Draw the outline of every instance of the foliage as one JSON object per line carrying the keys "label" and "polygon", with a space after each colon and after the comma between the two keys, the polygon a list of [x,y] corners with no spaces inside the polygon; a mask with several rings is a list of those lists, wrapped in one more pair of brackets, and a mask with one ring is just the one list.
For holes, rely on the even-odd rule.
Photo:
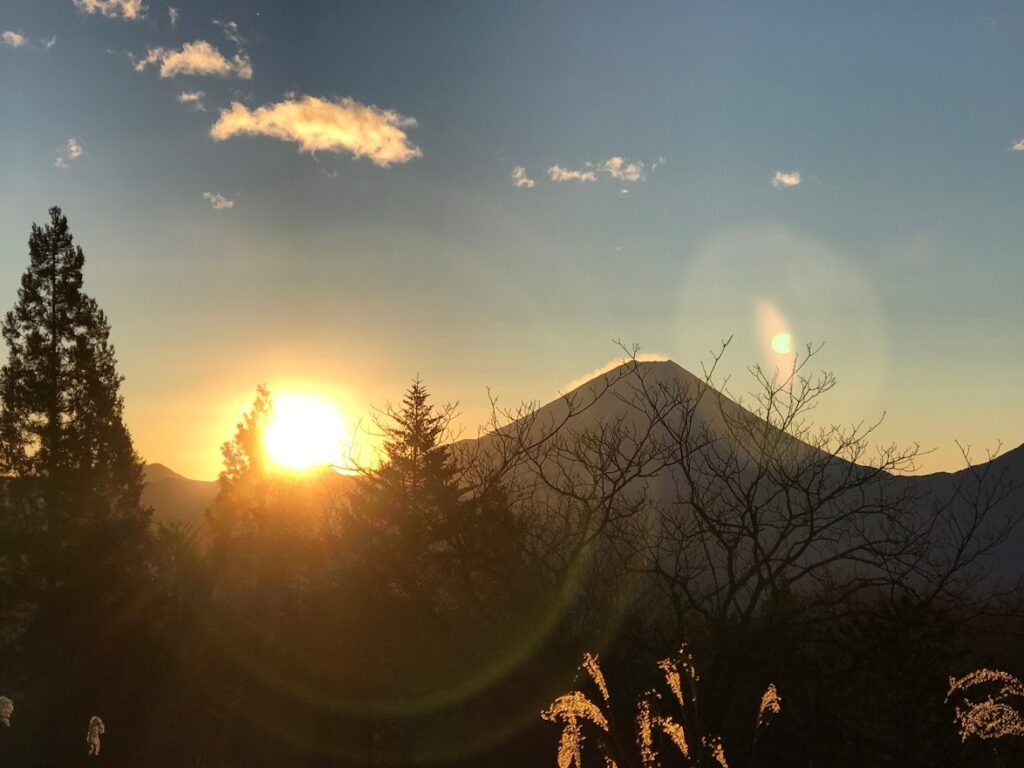
{"label": "foliage", "polygon": [[[584,768],[583,747],[586,736],[584,726],[591,728],[598,743],[597,751],[607,768],[636,765],[646,768],[655,768],[662,764],[662,751],[667,748],[687,765],[729,768],[721,736],[707,732],[701,719],[698,692],[700,678],[689,651],[684,644],[676,656],[660,660],[657,665],[664,677],[664,685],[671,694],[670,701],[677,714],[666,714],[662,709],[663,694],[653,689],[641,695],[637,705],[634,738],[622,738],[617,732],[613,714],[605,711],[611,703],[611,696],[597,658],[587,652],[581,666],[599,692],[601,705],[596,703],[579,689],[559,696],[541,714],[543,719],[562,724],[556,762],[559,768]],[[781,710],[781,700],[773,683],[762,695],[753,730],[753,742]]]}
{"label": "foliage", "polygon": [[[45,744],[59,744],[65,725],[46,712],[66,708],[78,711],[85,689],[100,689],[109,711],[129,712],[128,690],[145,678],[147,632],[140,615],[152,588],[146,566],[151,554],[150,511],[141,505],[142,464],[123,419],[123,404],[108,320],[95,301],[82,291],[84,258],[59,208],[52,208],[47,226],[33,226],[28,244],[30,263],[22,278],[15,307],[3,318],[2,333],[9,357],[0,372],[0,475],[5,475],[0,570],[3,591],[0,615],[22,617],[13,652],[2,657],[0,668],[32,694],[22,716],[29,728],[58,736]],[[129,683],[124,676],[131,671],[140,679]]]}
{"label": "foliage", "polygon": [[[560,727],[556,764],[650,768],[656,764],[894,766],[1010,764],[1020,723],[1020,682],[991,668],[1019,666],[1024,592],[997,594],[984,576],[985,558],[1005,540],[1008,486],[991,461],[926,486],[900,477],[913,467],[918,448],[871,450],[873,427],[815,428],[809,416],[836,383],[832,375],[806,373],[812,350],[789,372],[751,371],[756,394],[745,404],[714,383],[718,356],[702,378],[628,354],[622,365],[547,408],[498,409],[478,441],[457,441],[454,405],[436,405],[420,379],[377,418],[384,449],[380,464],[346,477],[328,467],[296,475],[268,462],[262,434],[274,412],[273,395],[262,385],[223,451],[218,495],[200,526],[153,525],[139,502],[142,468],[123,423],[123,402],[106,317],[82,290],[83,257],[57,208],[47,227],[33,227],[18,303],[2,324],[9,360],[0,373],[0,686],[19,703],[15,727],[0,729],[0,764],[64,765],[82,757],[80,725],[93,716],[112,727],[95,759],[113,765],[244,765],[250,768],[362,765],[533,765],[550,756],[551,734],[543,719]],[[948,670],[981,668],[949,683],[961,742],[941,698]],[[10,721],[10,699],[0,697],[0,721]],[[584,680],[572,687],[577,661],[586,648],[582,666]],[[702,660],[700,677],[688,649]]]}

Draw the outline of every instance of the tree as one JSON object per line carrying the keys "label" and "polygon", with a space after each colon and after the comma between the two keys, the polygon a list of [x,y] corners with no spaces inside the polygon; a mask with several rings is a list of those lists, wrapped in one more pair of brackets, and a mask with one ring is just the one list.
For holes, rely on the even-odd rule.
{"label": "tree", "polygon": [[[328,469],[298,474],[275,466],[270,462],[264,442],[265,430],[274,417],[274,397],[266,385],[258,385],[252,406],[237,424],[234,437],[222,445],[223,468],[219,476],[219,492],[205,516],[210,538],[207,562],[209,592],[203,602],[203,630],[199,665],[205,670],[196,678],[216,726],[208,718],[200,722],[199,751],[214,762],[235,761],[251,766],[296,764],[297,757],[288,742],[297,740],[305,725],[315,719],[298,691],[306,691],[318,665],[312,662],[310,638],[321,634],[323,619],[312,615],[310,606],[321,591],[323,564],[320,538],[324,492],[334,487],[336,474]],[[252,733],[252,724],[238,714],[239,702],[261,701],[261,715],[274,722],[276,734],[289,734],[289,739],[259,738]]]}
{"label": "tree", "polygon": [[[669,363],[643,363],[628,349],[623,365],[543,412],[517,411],[491,431],[490,450],[513,472],[531,479],[538,556],[553,574],[575,590],[568,613],[593,636],[613,636],[634,646],[623,657],[665,652],[682,639],[697,651],[709,691],[703,712],[729,743],[743,719],[743,702],[763,684],[764,669],[787,667],[808,687],[817,683],[806,672],[812,658],[838,669],[833,629],[872,619],[871,634],[901,633],[956,642],[940,630],[992,601],[981,578],[986,558],[1008,535],[1005,504],[1008,488],[998,472],[980,468],[959,475],[940,491],[902,476],[914,469],[918,448],[873,447],[873,426],[815,428],[809,418],[815,406],[836,384],[832,374],[806,375],[811,349],[788,370],[773,374],[753,367],[754,400],[734,400],[713,385],[714,365],[700,379]],[[949,647],[928,648],[931,669],[939,666]],[[848,721],[836,720],[846,736],[853,731]]]}
{"label": "tree", "polygon": [[[145,559],[150,543],[150,510],[142,506],[143,467],[123,418],[123,400],[107,318],[94,299],[83,293],[84,252],[74,244],[65,215],[55,206],[45,227],[33,225],[29,241],[30,264],[22,278],[15,307],[3,318],[2,335],[9,357],[0,372],[0,471],[7,484],[3,558],[19,567],[18,595],[34,605],[24,640],[25,653],[18,657],[42,701],[65,692],[73,702],[86,687],[102,686],[109,701],[118,695],[114,660],[145,595]],[[117,659],[122,671],[133,662],[135,652]],[[44,712],[27,713],[41,724]],[[85,716],[74,710],[63,717]]]}
{"label": "tree", "polygon": [[[398,407],[386,406],[375,421],[384,444],[380,466],[365,469],[350,493],[339,499],[332,519],[330,542],[334,608],[324,612],[344,619],[333,645],[340,699],[355,702],[376,715],[364,749],[388,754],[398,764],[416,754],[444,755],[462,750],[509,718],[507,711],[496,713],[494,701],[512,702],[516,693],[507,682],[526,654],[519,652],[534,638],[524,605],[529,607],[530,575],[524,570],[522,521],[513,515],[501,484],[469,482],[474,470],[452,446],[455,405],[434,406],[421,379],[414,379]],[[534,713],[540,705],[531,701],[527,710]]]}

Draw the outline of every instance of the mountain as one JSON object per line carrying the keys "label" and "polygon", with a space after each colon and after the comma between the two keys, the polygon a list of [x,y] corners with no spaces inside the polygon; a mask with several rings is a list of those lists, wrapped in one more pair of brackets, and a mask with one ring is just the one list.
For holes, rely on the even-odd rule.
{"label": "mountain", "polygon": [[142,500],[145,505],[153,507],[155,519],[160,522],[177,522],[201,527],[204,512],[212,503],[217,493],[218,485],[217,481],[205,481],[189,479],[158,463],[145,465],[144,474],[144,487]]}
{"label": "mountain", "polygon": [[[524,411],[497,430],[477,438],[459,441],[455,446],[456,454],[501,460],[503,451],[523,440],[544,445],[547,436],[558,432],[567,438],[566,443],[547,451],[544,462],[547,466],[573,459],[564,449],[579,437],[589,439],[602,432],[607,439],[610,425],[641,432],[650,428],[650,421],[637,406],[638,384],[642,379],[645,391],[657,401],[669,402],[703,393],[685,416],[697,432],[706,429],[720,436],[729,434],[729,425],[744,425],[735,435],[722,441],[741,464],[766,448],[798,460],[824,462],[827,474],[858,471],[858,466],[830,456],[790,435],[765,426],[761,419],[736,401],[705,385],[702,380],[672,361],[630,363],[596,377],[544,406]],[[974,473],[986,474],[990,487],[997,479],[1008,492],[1000,507],[1002,513],[1022,522],[1013,536],[1000,547],[998,571],[1019,572],[1024,561],[1024,444],[988,462],[956,472],[916,476],[881,476],[888,488],[909,489],[914,495],[939,499],[951,498],[958,487],[970,487]],[[202,524],[204,511],[212,504],[219,486],[215,481],[190,480],[160,464],[148,464],[145,469],[144,503],[154,507],[156,520]],[[638,482],[652,497],[671,504],[681,478],[670,466]],[[757,425],[756,439],[750,439],[749,425]],[[664,429],[654,428],[653,435],[663,439]],[[543,484],[533,486],[534,492],[543,492]],[[669,418],[681,418],[678,407]],[[352,480],[338,477],[344,487]],[[331,495],[339,491],[332,485]]]}
{"label": "mountain", "polygon": [[[997,511],[977,526],[982,538],[992,534],[1005,519],[1017,524],[1012,534],[996,548],[988,564],[999,575],[1012,580],[1024,575],[1024,445],[989,461],[956,472],[917,476],[874,471],[865,463],[875,458],[873,451],[861,453],[842,451],[839,458],[768,425],[762,416],[718,391],[672,361],[627,363],[591,380],[542,407],[510,414],[508,423],[478,439],[459,442],[457,452],[512,466],[516,451],[530,455],[516,473],[533,494],[568,497],[598,508],[616,487],[635,499],[643,495],[665,508],[678,507],[679,491],[693,479],[706,488],[704,498],[716,506],[715,493],[740,509],[773,496],[789,500],[788,486],[799,497],[828,497],[830,487],[847,489],[827,503],[849,503],[862,507],[907,495],[915,500],[905,506],[906,521],[943,509],[943,531],[934,530],[935,536],[955,537],[972,525],[976,498],[998,498]],[[671,445],[674,430],[691,436],[666,465],[637,454],[635,435]],[[769,407],[785,413],[786,394],[782,391]],[[684,471],[680,470],[679,452],[695,458]],[[768,404],[754,398],[749,406],[762,413]],[[663,424],[649,417],[653,411],[663,417]],[[765,462],[758,459],[765,456],[777,457]]]}

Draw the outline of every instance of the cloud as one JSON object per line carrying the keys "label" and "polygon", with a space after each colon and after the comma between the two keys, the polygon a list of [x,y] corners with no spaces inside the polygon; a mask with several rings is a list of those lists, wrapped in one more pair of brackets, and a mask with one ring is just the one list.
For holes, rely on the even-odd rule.
{"label": "cloud", "polygon": [[610,174],[613,178],[624,181],[635,182],[643,179],[644,162],[636,162],[626,162],[623,157],[613,156],[604,162],[601,167],[602,170]]}
{"label": "cloud", "polygon": [[[560,389],[560,393],[566,394],[589,382],[598,377],[611,372],[633,359],[639,362],[663,362],[671,360],[668,356],[652,353],[637,354],[635,358],[619,357],[569,382]],[[622,249],[617,247],[617,251]]]}
{"label": "cloud", "polygon": [[558,165],[554,165],[548,168],[547,173],[550,179],[557,182],[569,181],[590,182],[596,182],[597,176],[590,163],[587,163],[582,170],[571,170]]}
{"label": "cloud", "polygon": [[204,91],[196,91],[192,92],[184,91],[178,95],[177,99],[180,103],[188,105],[197,111],[206,111],[204,100],[206,95]]}
{"label": "cloud", "polygon": [[98,13],[109,18],[121,17],[127,19],[137,19],[143,16],[145,9],[142,0],[73,0],[74,5],[81,11],[87,14],[93,14]]}
{"label": "cloud", "polygon": [[175,7],[169,6],[167,10],[169,18],[171,28],[174,29],[176,28],[179,17],[179,9]]}
{"label": "cloud", "polygon": [[1012,151],[1024,151],[1024,137],[1015,142],[1011,147]]}
{"label": "cloud", "polygon": [[392,111],[360,103],[348,97],[336,101],[310,96],[289,98],[251,110],[239,102],[234,101],[229,109],[223,110],[209,133],[214,140],[222,141],[238,135],[267,136],[298,144],[300,152],[330,151],[351,153],[355,157],[367,157],[376,165],[386,167],[394,163],[404,163],[422,156],[422,151],[411,143],[405,129],[417,126],[416,120]]}
{"label": "cloud", "polygon": [[[611,178],[623,182],[636,183],[644,180],[646,167],[644,161],[630,161],[620,156],[613,156],[597,164],[588,161],[578,170],[569,169],[557,164],[548,168],[547,174],[552,181],[561,182],[565,181],[594,182],[598,181],[598,173],[606,174]],[[650,166],[651,171],[665,163],[664,158],[659,156]]]}
{"label": "cloud", "polygon": [[57,40],[56,36],[46,39],[40,40],[39,44],[34,44],[22,34],[10,30],[0,33],[0,44],[15,49],[23,48],[42,51],[48,51],[56,44]]}
{"label": "cloud", "polygon": [[70,167],[71,162],[79,158],[84,154],[84,149],[76,138],[70,138],[64,147],[62,147],[55,161],[55,166],[59,169],[66,169]]}
{"label": "cloud", "polygon": [[28,45],[28,40],[21,34],[11,31],[4,31],[0,36],[0,40],[5,45],[12,48],[20,48]]}
{"label": "cloud", "polygon": [[536,181],[528,176],[524,167],[522,166],[517,166],[513,168],[510,177],[513,185],[520,188],[534,188]]}
{"label": "cloud", "polygon": [[234,21],[222,21],[214,19],[213,24],[221,28],[227,38],[240,48],[243,47],[246,41],[241,36],[239,32],[237,23]]}
{"label": "cloud", "polygon": [[801,175],[799,171],[792,171],[788,172],[780,171],[776,171],[771,182],[774,187],[779,189],[795,187],[801,185]]}
{"label": "cloud", "polygon": [[141,72],[150,64],[159,64],[160,78],[170,78],[180,74],[189,75],[208,75],[226,78],[232,76],[247,80],[252,78],[253,72],[249,58],[244,52],[238,52],[230,61],[207,41],[199,40],[184,44],[181,50],[170,50],[158,47],[148,49],[146,58],[134,60],[134,69]]}
{"label": "cloud", "polygon": [[213,209],[217,210],[232,209],[235,205],[235,201],[224,197],[224,196],[219,193],[204,192],[202,196],[208,201]]}

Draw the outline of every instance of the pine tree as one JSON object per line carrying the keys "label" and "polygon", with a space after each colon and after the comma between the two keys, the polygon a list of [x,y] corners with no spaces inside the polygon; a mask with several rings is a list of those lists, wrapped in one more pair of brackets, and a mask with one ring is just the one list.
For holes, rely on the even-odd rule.
{"label": "pine tree", "polygon": [[72,703],[86,686],[106,685],[110,695],[131,667],[125,649],[139,650],[128,627],[136,627],[146,583],[146,557],[151,539],[150,511],[142,506],[143,467],[123,418],[123,402],[107,318],[94,299],[82,292],[84,253],[75,245],[65,216],[55,206],[45,227],[33,225],[29,241],[30,264],[22,278],[15,307],[2,320],[2,336],[9,357],[0,372],[0,472],[7,488],[2,557],[22,567],[18,597],[35,605],[24,642],[25,653],[17,658],[29,687],[36,686],[40,697]]}
{"label": "pine tree", "polygon": [[449,448],[443,441],[453,419],[455,405],[446,405],[438,409],[429,403],[429,392],[418,377],[412,383],[404,396],[401,409],[387,408],[378,425],[383,434],[386,459],[374,477],[379,489],[386,492],[413,517],[419,517],[424,525],[430,523],[429,516],[435,517],[433,523],[440,523],[437,517],[457,502],[460,492],[456,478],[456,471]]}
{"label": "pine tree", "polygon": [[219,493],[213,505],[205,515],[216,547],[224,546],[247,525],[257,524],[267,505],[270,490],[266,471],[267,457],[263,439],[264,432],[273,412],[272,397],[266,385],[258,385],[252,408],[236,426],[235,437],[221,446],[224,467],[219,476]]}
{"label": "pine tree", "polygon": [[[84,256],[81,248],[74,245],[66,217],[54,206],[47,227],[33,225],[29,242],[30,264],[22,279],[15,308],[5,315],[1,333],[8,350],[8,361],[0,371],[0,469],[13,477],[12,494],[29,527],[45,531],[51,553],[41,564],[53,569],[44,574],[51,586],[58,587],[74,574],[61,573],[60,553],[83,546],[82,533],[107,533],[109,549],[118,548],[123,558],[134,558],[145,543],[150,513],[140,505],[143,466],[123,420],[123,401],[108,321],[94,299],[82,292]],[[106,563],[113,551],[104,551]]]}

